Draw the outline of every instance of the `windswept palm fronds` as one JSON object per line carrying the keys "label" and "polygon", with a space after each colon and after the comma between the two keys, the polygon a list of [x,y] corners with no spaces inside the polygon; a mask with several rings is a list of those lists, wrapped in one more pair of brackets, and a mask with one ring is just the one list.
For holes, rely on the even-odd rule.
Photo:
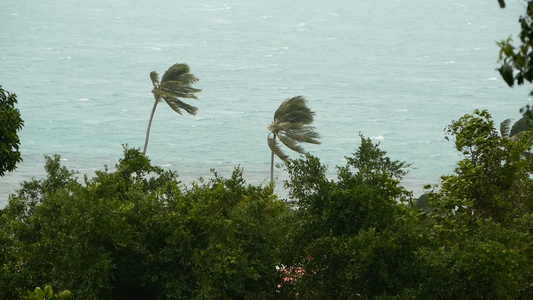
{"label": "windswept palm fronds", "polygon": [[178,63],[170,67],[163,75],[161,82],[159,79],[159,74],[155,71],[150,72],[150,76],[153,86],[152,92],[155,100],[149,121],[143,153],[145,156],[149,139],[150,130],[155,111],[158,103],[163,100],[177,113],[182,114],[181,109],[192,115],[196,115],[197,108],[182,101],[179,99],[188,98],[197,99],[196,93],[201,92],[201,89],[194,88],[191,86],[199,80],[194,74],[190,74],[190,70],[188,64]]}
{"label": "windswept palm fronds", "polygon": [[274,156],[277,156],[285,162],[288,158],[281,148],[277,140],[281,141],[285,146],[294,151],[302,154],[306,152],[300,144],[301,143],[321,144],[318,140],[320,136],[311,125],[314,121],[314,117],[315,113],[308,108],[307,101],[301,96],[295,96],[284,101],[275,112],[273,122],[267,127],[270,132],[267,139],[268,146],[271,150],[271,182],[273,182]]}

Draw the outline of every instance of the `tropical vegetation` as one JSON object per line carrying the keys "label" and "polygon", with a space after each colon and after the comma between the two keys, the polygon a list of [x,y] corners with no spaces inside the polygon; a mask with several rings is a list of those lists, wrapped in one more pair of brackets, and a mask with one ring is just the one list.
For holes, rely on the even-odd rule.
{"label": "tropical vegetation", "polygon": [[[59,155],[46,156],[46,177],[24,182],[0,212],[0,299],[65,299],[300,299],[533,299],[533,157],[530,153],[533,142],[528,112],[512,126],[510,120],[503,121],[498,130],[489,111],[476,110],[457,119],[445,128],[446,139],[451,140],[461,157],[452,174],[443,175],[438,185],[428,186],[424,198],[417,201],[402,183],[410,168],[408,163],[392,159],[378,144],[360,134],[360,145],[346,160],[345,166],[336,166],[336,179],[326,175],[329,167],[309,153],[290,160],[277,145],[278,138],[292,150],[303,152],[299,143],[319,139],[311,125],[314,114],[307,107],[302,96],[285,100],[276,112],[269,137],[272,153],[283,159],[289,178],[283,183],[289,194],[286,200],[273,193],[274,185],[251,185],[246,183],[242,169],[236,168],[228,179],[213,171],[211,178],[201,178],[189,185],[182,184],[176,172],[153,165],[143,151],[125,146],[123,156],[112,170],[106,166],[92,176],[79,174],[62,166]],[[528,63],[519,63],[530,48],[526,47],[515,57],[507,50],[503,68],[522,66],[513,81],[529,80]],[[169,79],[177,79],[171,73],[161,81],[153,74],[156,101],[178,95],[160,87]],[[527,18],[521,22],[523,28],[529,24]],[[529,1],[528,16],[533,9]]]}
{"label": "tropical vegetation", "polygon": [[308,108],[307,101],[303,96],[296,96],[285,100],[279,107],[274,114],[273,122],[267,127],[270,132],[267,139],[268,145],[271,151],[271,157],[270,180],[272,184],[274,181],[274,160],[275,156],[286,162],[289,157],[283,151],[277,141],[278,139],[286,146],[290,149],[301,154],[306,153],[300,143],[321,144],[318,140],[319,135],[311,124],[314,122],[314,117],[315,113]]}
{"label": "tropical vegetation", "polygon": [[5,91],[0,84],[0,177],[4,176],[5,172],[10,172],[15,170],[18,163],[22,161],[22,159],[19,148],[20,146],[20,140],[17,132],[20,131],[24,125],[24,123],[21,117],[20,111],[15,107],[18,101],[16,94]]}
{"label": "tropical vegetation", "polygon": [[151,126],[158,103],[164,100],[176,113],[181,114],[183,110],[192,115],[196,115],[197,108],[180,100],[180,99],[189,98],[197,99],[196,93],[201,92],[201,89],[193,88],[192,84],[198,82],[198,78],[193,74],[190,73],[190,67],[186,64],[178,63],[171,66],[164,74],[160,81],[159,78],[159,74],[155,71],[151,71],[150,76],[153,87],[152,91],[155,101],[150,115],[143,152],[145,156],[148,145]]}
{"label": "tropical vegetation", "polygon": [[[518,46],[514,46],[512,37],[497,42],[500,49],[500,53],[499,58],[502,62],[502,66],[498,69],[502,77],[511,88],[515,83],[522,86],[526,81],[532,83],[533,81],[533,58],[531,54],[533,50],[533,0],[527,0],[526,10],[526,14],[520,17],[519,20],[521,30],[519,35],[520,43]],[[501,8],[505,8],[505,0],[498,0]]]}
{"label": "tropical vegetation", "polygon": [[59,156],[46,157],[46,178],[24,182],[5,208],[0,210],[0,299],[19,299],[37,286],[49,285],[58,290],[70,290],[74,299],[529,299],[533,297],[533,184],[533,157],[521,155],[533,145],[528,133],[514,141],[499,134],[488,111],[475,111],[451,123],[445,132],[462,156],[453,174],[443,176],[441,183],[428,189],[429,209],[423,210],[417,206],[412,194],[402,186],[402,180],[409,170],[410,164],[392,159],[373,141],[361,135],[360,145],[352,155],[346,157],[346,166],[337,166],[337,178],[331,179],[326,176],[328,168],[310,154],[286,161],[285,168],[289,175],[284,185],[289,192],[288,199],[282,199],[273,193],[273,185],[255,186],[246,183],[241,169],[237,168],[228,179],[214,172],[210,179],[201,179],[189,186],[181,183],[176,173],[153,165],[138,149],[124,147],[124,156],[112,170],[105,168],[92,177],[80,175],[61,166]]}
{"label": "tropical vegetation", "polygon": [[28,296],[23,299],[31,300],[35,299],[36,300],[61,300],[69,298],[71,296],[71,292],[68,290],[63,291],[59,293],[55,293],[52,287],[53,286],[47,285],[43,291],[40,287],[36,287],[34,291],[30,292],[28,292]]}

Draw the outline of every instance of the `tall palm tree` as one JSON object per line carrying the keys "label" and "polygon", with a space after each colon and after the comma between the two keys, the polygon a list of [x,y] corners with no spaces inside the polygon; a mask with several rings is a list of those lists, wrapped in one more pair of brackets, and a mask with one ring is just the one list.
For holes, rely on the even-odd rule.
{"label": "tall palm tree", "polygon": [[149,121],[143,153],[145,156],[148,145],[150,130],[157,104],[163,100],[176,112],[180,115],[182,109],[192,115],[196,114],[197,108],[181,101],[180,98],[192,98],[197,99],[196,93],[201,92],[201,89],[193,88],[191,85],[199,80],[194,74],[189,74],[190,70],[188,64],[178,63],[170,67],[164,74],[160,82],[159,75],[156,71],[151,71],[150,76],[153,86],[152,92],[155,100]]}
{"label": "tall palm tree", "polygon": [[268,145],[271,150],[271,184],[274,180],[273,176],[274,170],[274,156],[276,155],[285,162],[289,157],[283,152],[278,143],[277,138],[290,149],[299,153],[305,153],[305,150],[298,144],[303,142],[315,144],[321,144],[318,140],[319,136],[312,125],[315,113],[307,107],[307,101],[301,96],[297,96],[285,100],[275,112],[273,122],[267,127],[270,132],[267,138]]}

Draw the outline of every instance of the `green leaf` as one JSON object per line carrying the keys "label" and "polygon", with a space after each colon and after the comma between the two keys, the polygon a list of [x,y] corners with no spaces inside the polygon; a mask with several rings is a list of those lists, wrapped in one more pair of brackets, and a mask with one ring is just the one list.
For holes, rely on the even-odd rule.
{"label": "green leaf", "polygon": [[[276,139],[276,135],[274,133],[270,133],[267,139],[267,141],[268,145],[271,151],[278,157],[282,160],[285,161],[288,159],[288,156],[284,154],[279,145]],[[273,137],[270,136],[273,135]]]}
{"label": "green leaf", "polygon": [[48,285],[45,287],[44,294],[45,294],[47,298],[49,298],[53,297],[53,291],[52,286]]}
{"label": "green leaf", "polygon": [[189,66],[186,64],[181,63],[177,63],[170,67],[164,74],[161,80],[161,82],[172,81],[181,81],[190,84],[197,82],[198,80],[194,75],[190,74],[189,75],[190,70]]}
{"label": "green leaf", "polygon": [[66,290],[57,295],[57,300],[61,300],[69,298],[72,294],[69,290]]}
{"label": "green leaf", "polygon": [[195,107],[179,100],[177,98],[163,97],[163,98],[170,107],[176,112],[180,114],[181,114],[181,109],[185,110],[187,112],[192,115],[196,115],[196,113],[198,109]]}
{"label": "green leaf", "polygon": [[290,149],[296,152],[303,154],[305,154],[305,150],[299,144],[298,146],[298,141],[288,136],[283,133],[279,133],[281,134],[278,134],[279,140],[286,146]]}
{"label": "green leaf", "polygon": [[500,125],[500,133],[502,137],[510,137],[510,126],[512,119],[509,118],[509,119],[504,120]]}
{"label": "green leaf", "polygon": [[159,75],[156,71],[152,71],[150,74],[150,76],[153,86],[156,87],[159,85]]}
{"label": "green leaf", "polygon": [[35,293],[36,298],[39,300],[43,300],[45,299],[45,295],[43,291],[39,288],[36,288]]}
{"label": "green leaf", "polygon": [[514,85],[513,70],[512,66],[508,65],[510,64],[504,63],[501,68],[498,69],[502,77],[509,86],[511,87]]}

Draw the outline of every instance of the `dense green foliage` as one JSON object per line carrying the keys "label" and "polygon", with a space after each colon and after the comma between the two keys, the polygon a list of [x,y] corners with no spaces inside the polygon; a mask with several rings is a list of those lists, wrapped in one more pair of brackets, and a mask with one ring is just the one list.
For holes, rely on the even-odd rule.
{"label": "dense green foliage", "polygon": [[17,132],[21,130],[24,124],[19,111],[15,106],[17,103],[17,99],[16,95],[5,91],[0,84],[0,177],[4,176],[5,172],[10,172],[16,170],[16,164],[22,161],[21,155],[19,151],[20,141]]}
{"label": "dense green foliage", "polygon": [[[520,27],[520,31],[518,35],[519,41],[518,45],[515,44],[511,36],[506,39],[502,40],[497,43],[500,49],[499,58],[502,64],[498,71],[506,83],[512,88],[514,84],[521,85],[527,82],[533,83],[533,0],[523,0],[526,10],[524,15],[520,16],[519,21]],[[533,119],[533,107],[529,104],[520,110],[527,119]],[[501,8],[505,8],[505,0],[498,0]]]}
{"label": "dense green foliage", "polygon": [[138,150],[126,148],[114,171],[98,171],[93,178],[79,176],[60,165],[58,156],[46,158],[47,178],[25,182],[0,213],[0,299],[18,299],[36,286],[51,285],[60,290],[70,290],[74,299],[532,299],[533,292],[533,182],[530,177],[533,165],[533,156],[523,154],[533,145],[528,133],[515,140],[499,135],[489,112],[477,111],[451,123],[445,131],[463,157],[452,175],[442,176],[442,182],[428,193],[429,205],[424,212],[415,205],[412,195],[400,184],[410,165],[392,159],[369,139],[362,137],[360,146],[352,156],[346,158],[346,165],[338,167],[336,179],[327,178],[327,167],[311,154],[286,163],[289,178],[285,183],[291,201],[279,200],[271,187],[246,185],[241,170],[236,169],[230,178],[223,178],[214,171],[212,179],[202,179],[190,186],[183,186],[175,173],[152,165]]}
{"label": "dense green foliage", "polygon": [[[272,152],[284,160],[290,178],[285,183],[290,199],[279,199],[273,192],[273,185],[263,186],[246,185],[242,169],[236,169],[228,179],[213,171],[211,179],[200,179],[188,187],[181,183],[177,174],[152,165],[147,157],[137,149],[124,148],[124,156],[112,171],[106,167],[92,177],[80,175],[61,166],[59,156],[46,157],[46,178],[24,182],[5,208],[0,209],[0,299],[80,299],[418,299],[533,299],[533,137],[530,114],[512,125],[510,120],[502,121],[499,134],[489,112],[477,110],[451,123],[444,131],[462,157],[452,174],[442,176],[441,181],[415,203],[411,193],[401,185],[410,165],[390,158],[371,140],[361,136],[359,149],[346,159],[346,166],[338,166],[333,180],[318,158],[308,154],[292,161],[277,146],[276,137],[294,151],[303,153],[300,142],[319,143],[312,126],[314,113],[308,109],[302,97],[294,97],[284,102],[274,115],[269,142]],[[533,1],[528,1],[527,16],[521,18],[521,46],[515,48],[509,40],[500,42],[503,65],[499,72],[510,86],[532,80]],[[160,82],[157,73],[151,72],[155,102],[150,124],[157,104],[163,98],[178,114],[182,108],[193,115],[197,110],[177,98],[195,98],[196,90],[189,85],[197,81],[186,65],[176,64],[167,71]],[[15,95],[4,92],[1,88],[0,116],[2,135],[0,146],[17,153],[19,141],[16,133],[22,126]],[[13,169],[21,156],[1,157],[8,152],[0,148],[0,176]],[[54,294],[51,286],[64,292]]]}
{"label": "dense green foliage", "polygon": [[443,177],[443,187],[446,191],[445,198],[450,200],[448,207],[460,205],[466,210],[470,210],[473,215],[477,215],[503,222],[511,219],[509,214],[513,212],[520,213],[531,209],[529,202],[524,200],[524,196],[533,193],[530,175],[533,170],[533,158],[522,155],[530,150],[533,144],[533,140],[529,138],[529,131],[520,139],[515,141],[499,136],[490,115],[487,111],[476,111],[471,115],[466,115],[451,124],[446,130],[449,134],[455,136],[456,149],[466,157],[459,162],[455,170],[456,175]]}
{"label": "dense green foliage", "polygon": [[[533,1],[527,0],[526,14],[519,18],[520,28],[520,32],[518,36],[520,40],[520,44],[515,46],[511,37],[498,42],[500,49],[500,59],[503,63],[499,70],[499,71],[503,78],[509,86],[513,86],[515,82],[519,85],[523,85],[525,81],[533,82]],[[499,0],[500,5],[503,9],[505,5],[503,0]]]}
{"label": "dense green foliage", "polygon": [[189,188],[182,187],[174,173],[150,165],[149,160],[135,149],[125,149],[125,157],[118,163],[114,172],[107,170],[97,172],[95,177],[79,183],[75,174],[60,166],[58,156],[48,157],[46,165],[47,178],[24,183],[18,193],[0,213],[0,299],[19,299],[26,291],[42,284],[49,284],[59,289],[70,289],[74,299],[266,299],[275,297],[280,277],[276,268],[279,263],[277,248],[286,229],[283,220],[289,209],[272,194],[272,189],[245,185],[241,171],[237,169],[228,180],[216,174],[213,179],[203,180]]}
{"label": "dense green foliage", "polygon": [[531,173],[533,166],[532,156],[522,154],[530,150],[533,143],[528,134],[515,141],[503,136],[499,136],[489,113],[477,110],[471,115],[467,115],[452,123],[446,131],[455,138],[456,149],[465,156],[459,161],[453,175],[443,176],[441,188],[429,195],[434,209],[431,222],[433,238],[440,243],[441,247],[428,255],[432,262],[429,272],[442,275],[431,280],[432,292],[438,292],[443,298],[508,299],[529,299],[533,297],[533,268],[532,262],[533,201]]}
{"label": "dense green foliage", "polygon": [[293,274],[297,279],[294,284],[285,284],[286,292],[289,298],[299,296],[305,299],[347,299],[356,298],[371,299],[381,296],[397,296],[406,288],[415,287],[421,276],[417,272],[417,260],[416,249],[422,245],[422,228],[418,226],[418,210],[410,205],[411,194],[400,186],[400,180],[405,173],[406,163],[390,160],[379,148],[368,139],[361,138],[361,147],[352,157],[347,157],[347,166],[337,168],[337,180],[329,180],[326,176],[326,167],[322,166],[317,158],[309,155],[304,159],[291,161],[287,166],[291,179],[286,183],[293,200],[297,202],[299,207],[295,212],[295,220],[283,252],[285,256],[284,264],[301,268],[306,275]]}

